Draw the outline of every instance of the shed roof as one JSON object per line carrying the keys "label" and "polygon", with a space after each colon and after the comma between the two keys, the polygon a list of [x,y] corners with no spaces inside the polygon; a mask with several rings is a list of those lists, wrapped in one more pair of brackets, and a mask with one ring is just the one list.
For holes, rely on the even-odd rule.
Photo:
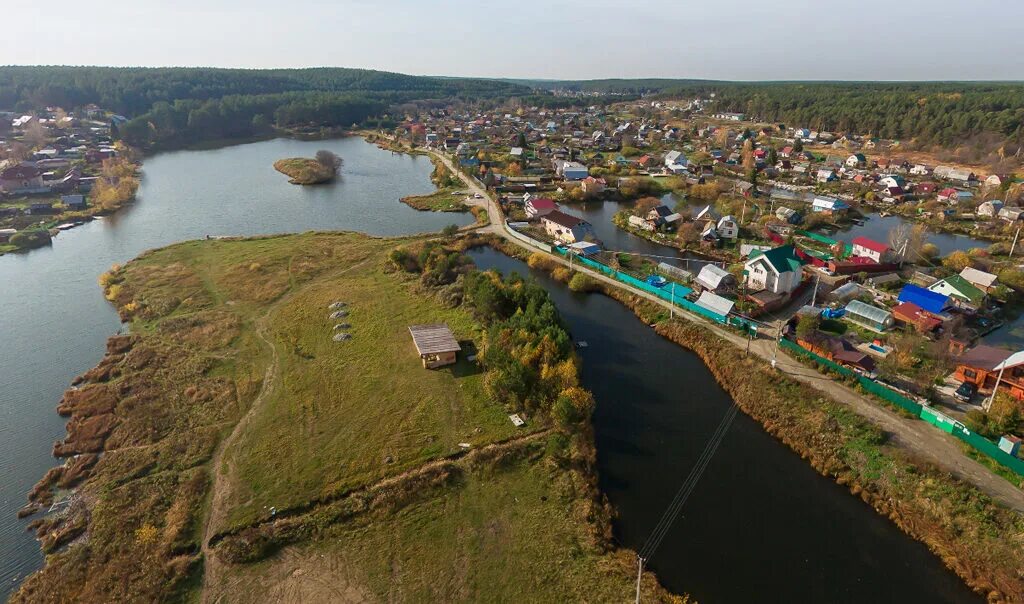
{"label": "shed roof", "polygon": [[436,324],[414,325],[408,327],[414,343],[420,355],[434,354],[446,352],[456,352],[461,350],[461,346],[457,342],[448,326],[443,324]]}
{"label": "shed roof", "polygon": [[704,291],[700,296],[696,302],[697,305],[722,316],[727,316],[731,311],[734,305],[734,302],[721,296],[719,296],[709,291]]}

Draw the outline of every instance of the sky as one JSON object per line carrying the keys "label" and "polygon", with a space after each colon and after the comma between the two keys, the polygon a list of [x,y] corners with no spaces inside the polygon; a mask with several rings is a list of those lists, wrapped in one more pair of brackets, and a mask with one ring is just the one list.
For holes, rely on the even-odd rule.
{"label": "sky", "polygon": [[260,68],[332,66],[368,68],[412,74],[545,79],[575,79],[655,77],[747,80],[1024,80],[1024,3],[1020,0],[700,0],[506,0],[502,2],[453,0],[99,0],[3,0],[5,21],[15,15],[0,37],[0,64],[34,65],[201,66]]}

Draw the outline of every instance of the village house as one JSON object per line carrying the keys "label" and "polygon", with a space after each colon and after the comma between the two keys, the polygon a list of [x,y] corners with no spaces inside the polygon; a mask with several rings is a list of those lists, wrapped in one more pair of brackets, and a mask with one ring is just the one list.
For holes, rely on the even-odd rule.
{"label": "village house", "polygon": [[892,316],[895,322],[899,324],[910,326],[918,332],[924,334],[930,334],[936,332],[943,323],[942,319],[926,311],[919,306],[911,302],[903,302],[892,309]]}
{"label": "village house", "polygon": [[892,249],[887,245],[862,236],[853,239],[852,244],[852,255],[856,257],[867,258],[878,264],[889,263],[892,259]]}
{"label": "village house", "polygon": [[981,217],[987,217],[991,218],[997,216],[999,211],[1003,208],[1003,202],[1000,200],[990,200],[979,204],[976,210],[976,214]]}
{"label": "village house", "polygon": [[42,171],[33,166],[17,165],[0,172],[0,191],[11,194],[45,192],[49,189],[43,184]]}
{"label": "village house", "polygon": [[558,209],[557,203],[550,199],[546,198],[529,197],[524,205],[525,212],[529,218],[538,218]]}
{"label": "village house", "polygon": [[774,294],[785,295],[795,290],[801,283],[803,262],[797,254],[794,245],[785,245],[765,252],[753,254],[744,264],[746,276],[746,284],[749,289],[755,291],[767,291]]}
{"label": "village house", "polygon": [[603,194],[606,189],[606,181],[602,178],[597,178],[589,176],[581,181],[581,186],[585,195],[590,196],[595,196]]}
{"label": "village house", "polygon": [[681,220],[681,216],[665,205],[659,205],[648,212],[646,219],[652,226],[652,228],[663,228],[667,230],[675,229]]}
{"label": "village house", "polygon": [[832,198],[822,197],[814,197],[811,207],[812,212],[826,214],[824,215],[839,216],[844,214],[849,210],[849,206],[841,200]]}
{"label": "village house", "polygon": [[994,274],[983,271],[970,267],[966,267],[960,272],[959,276],[980,290],[986,293],[990,293],[996,286],[998,277]]}
{"label": "village house", "polygon": [[982,306],[987,294],[973,285],[967,280],[959,275],[955,275],[941,280],[928,287],[928,291],[949,296],[956,306],[968,310],[977,310]]}
{"label": "village house", "polygon": [[803,348],[810,351],[819,356],[838,364],[860,372],[871,373],[875,370],[875,362],[870,356],[854,347],[851,343],[844,339],[830,336],[819,331],[815,331],[804,337],[796,337],[797,344]]}
{"label": "village house", "polygon": [[726,215],[719,219],[716,226],[717,232],[720,238],[734,240],[738,238],[739,232],[739,225],[732,215]]}
{"label": "village house", "polygon": [[981,393],[991,393],[996,387],[997,380],[1000,389],[1019,400],[1024,398],[1024,353],[1018,351],[1014,353],[1004,349],[985,345],[979,345],[960,356],[957,360],[957,367],[954,373],[954,378],[962,382],[974,384]]}
{"label": "village house", "polygon": [[861,153],[851,154],[846,160],[845,163],[846,166],[854,168],[859,167],[864,167],[867,162],[866,157]]}
{"label": "village house", "polygon": [[541,222],[548,235],[563,243],[573,243],[584,240],[588,236],[593,237],[593,230],[591,225],[581,218],[564,213],[559,210],[552,210],[541,218]]}

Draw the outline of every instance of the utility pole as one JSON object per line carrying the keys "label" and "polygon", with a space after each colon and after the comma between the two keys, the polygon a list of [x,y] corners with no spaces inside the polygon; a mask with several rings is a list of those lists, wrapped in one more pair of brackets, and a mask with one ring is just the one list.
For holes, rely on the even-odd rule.
{"label": "utility pole", "polygon": [[1011,249],[1009,253],[1008,258],[1012,258],[1021,228],[1020,226],[1019,226],[1015,234],[1012,245],[1011,244]]}
{"label": "utility pole", "polygon": [[816,273],[815,278],[815,283],[812,295],[812,299],[811,304],[812,307],[816,305],[816,298],[818,287],[820,280],[820,275]]}
{"label": "utility pole", "polygon": [[635,604],[639,604],[640,602],[641,583],[644,561],[644,559],[638,555],[638,573],[636,587]]}
{"label": "utility pole", "polygon": [[674,313],[675,303],[674,299],[675,293],[676,283],[672,282],[671,285],[671,298],[670,315],[670,319],[674,319]]}
{"label": "utility pole", "polygon": [[1005,367],[1005,361],[1000,364],[1000,370],[998,374],[996,382],[991,395],[988,400],[983,403],[983,408],[987,413],[992,405],[997,394],[998,390]]}
{"label": "utility pole", "polygon": [[771,361],[771,367],[776,370],[777,364],[777,356],[782,336],[782,330],[784,323],[780,321],[780,322],[775,341],[775,346],[773,351],[773,355]]}

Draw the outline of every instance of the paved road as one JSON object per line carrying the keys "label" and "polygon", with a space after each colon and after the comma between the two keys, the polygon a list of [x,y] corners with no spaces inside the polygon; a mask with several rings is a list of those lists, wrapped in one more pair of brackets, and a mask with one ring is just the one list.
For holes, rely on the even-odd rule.
{"label": "paved road", "polygon": [[[851,389],[821,374],[784,353],[774,354],[777,347],[774,339],[760,339],[751,343],[750,351],[768,361],[775,357],[778,370],[824,393],[836,401],[850,406],[855,412],[876,424],[891,435],[891,443],[911,450],[918,456],[973,484],[1001,503],[1020,512],[1024,512],[1024,492],[962,452],[959,440],[920,420],[903,417]],[[450,169],[461,177],[472,193],[479,193],[484,199],[472,200],[487,209],[492,224],[480,229],[500,235],[511,242],[531,251],[539,251],[507,233],[502,213],[483,187],[457,170],[446,155],[430,151]],[[573,268],[601,281],[643,297],[666,308],[671,308],[670,303],[644,291],[636,289],[576,263]],[[732,342],[740,347],[746,347],[746,338],[736,333],[722,328],[677,308],[675,315],[702,324],[724,339]],[[551,255],[557,262],[569,265],[562,257]]]}

